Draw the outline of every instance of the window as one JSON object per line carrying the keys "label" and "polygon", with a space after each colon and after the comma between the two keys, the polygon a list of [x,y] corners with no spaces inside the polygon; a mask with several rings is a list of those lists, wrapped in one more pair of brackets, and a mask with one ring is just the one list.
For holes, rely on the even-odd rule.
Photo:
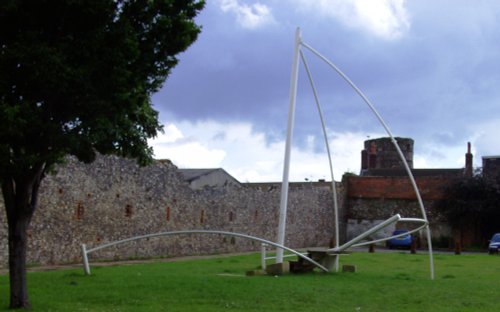
{"label": "window", "polygon": [[132,206],[128,204],[127,204],[125,208],[125,216],[129,218],[132,217],[133,212],[132,210]]}

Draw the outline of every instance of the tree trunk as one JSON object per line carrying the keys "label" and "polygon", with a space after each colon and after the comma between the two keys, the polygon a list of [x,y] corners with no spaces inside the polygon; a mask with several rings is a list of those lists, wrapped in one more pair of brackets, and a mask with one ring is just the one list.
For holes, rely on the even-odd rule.
{"label": "tree trunk", "polygon": [[10,297],[10,309],[25,308],[30,308],[26,278],[27,231],[32,217],[37,205],[39,186],[44,173],[45,164],[41,164],[27,171],[21,177],[14,177],[2,180],[2,190],[7,217],[8,229],[9,261]]}
{"label": "tree trunk", "polygon": [[10,308],[29,308],[30,306],[28,298],[28,293],[26,279],[26,260],[27,238],[27,231],[29,224],[30,216],[21,216],[13,222],[9,222],[9,234],[8,238],[9,250],[9,267],[10,289]]}

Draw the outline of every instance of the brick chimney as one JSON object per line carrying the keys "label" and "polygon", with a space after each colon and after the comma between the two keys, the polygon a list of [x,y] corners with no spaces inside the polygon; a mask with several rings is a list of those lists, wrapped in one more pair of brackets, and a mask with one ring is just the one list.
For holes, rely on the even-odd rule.
{"label": "brick chimney", "polygon": [[471,144],[469,141],[467,144],[467,152],[465,155],[465,169],[464,173],[465,177],[469,178],[473,176],[473,156],[471,152]]}

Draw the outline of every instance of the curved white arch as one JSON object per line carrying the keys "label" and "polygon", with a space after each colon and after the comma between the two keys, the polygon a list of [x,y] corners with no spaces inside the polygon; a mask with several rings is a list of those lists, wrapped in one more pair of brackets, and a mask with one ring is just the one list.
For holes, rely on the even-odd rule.
{"label": "curved white arch", "polygon": [[183,230],[179,231],[162,232],[138,236],[133,237],[112,242],[101,245],[90,249],[86,249],[86,245],[82,243],[81,249],[85,275],[90,275],[90,267],[88,259],[88,254],[102,249],[132,241],[154,237],[189,234],[215,234],[239,237],[248,239],[268,244],[281,249],[286,250],[300,257],[313,264],[325,272],[329,272],[329,270],[322,265],[310,258],[297,251],[290,248],[268,240],[244,234],[232,232],[213,230]]}
{"label": "curved white arch", "polygon": [[[278,228],[279,240],[283,242],[285,223],[281,221],[286,220],[286,200],[288,184],[288,177],[290,153],[290,147],[293,128],[298,76],[298,62],[300,57],[304,63],[313,92],[317,107],[319,112],[325,138],[330,168],[332,168],[332,164],[328,142],[326,138],[326,133],[325,126],[319,101],[312,77],[303,53],[301,47],[306,48],[332,68],[345,80],[362,99],[374,114],[390,138],[404,166],[415,193],[420,210],[422,215],[422,219],[412,218],[401,219],[401,221],[423,222],[423,225],[410,231],[412,233],[424,228],[426,229],[430,263],[430,273],[431,279],[434,279],[434,265],[431,236],[429,224],[421,196],[413,175],[409,166],[397,142],[389,128],[381,116],[367,97],[352,81],[349,77],[345,74],[332,62],[309,45],[302,41],[300,28],[297,28],[295,38],[294,57],[292,67],[292,74],[290,92],[290,102],[286,145],[285,152],[284,171],[282,189],[282,198],[280,208],[280,223]],[[336,231],[336,246],[332,250],[340,251],[340,247],[338,241],[338,225],[337,202],[335,199],[334,208]],[[397,235],[379,240],[361,243],[358,246],[391,239],[399,236]],[[332,178],[334,197],[336,200],[335,185],[332,172]],[[339,266],[336,266],[337,271]]]}
{"label": "curved white arch", "polygon": [[412,218],[402,218],[398,221],[402,222],[406,222],[404,221],[411,222],[422,222],[423,224],[416,228],[407,232],[401,234],[395,235],[380,239],[365,242],[354,244],[353,243],[352,247],[358,247],[373,244],[390,240],[394,238],[402,237],[411,234],[415,233],[428,226],[428,222],[422,219]]}

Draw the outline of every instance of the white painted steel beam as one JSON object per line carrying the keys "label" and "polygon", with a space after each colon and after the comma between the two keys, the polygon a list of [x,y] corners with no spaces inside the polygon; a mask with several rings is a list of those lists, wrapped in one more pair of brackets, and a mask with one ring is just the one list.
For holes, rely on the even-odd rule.
{"label": "white painted steel beam", "polygon": [[[330,150],[330,146],[326,129],[326,124],[322,110],[315,84],[307,62],[303,52],[300,50],[300,55],[306,71],[312,90],[316,105],[319,115],[323,133],[328,159],[332,188],[332,198],[334,210],[334,228],[335,238],[334,247],[338,247],[340,243],[339,240],[339,227],[338,204],[336,186],[333,170],[333,164]],[[337,273],[339,270],[339,257],[335,258],[334,268]]]}
{"label": "white painted steel beam", "polygon": [[212,230],[184,230],[182,231],[177,231],[163,232],[132,237],[125,239],[104,244],[87,250],[85,244],[81,246],[84,269],[86,275],[90,275],[91,273],[87,255],[90,253],[106,248],[125,243],[142,239],[164,236],[193,234],[215,234],[239,237],[261,242],[290,252],[307,261],[313,264],[325,272],[329,272],[329,270],[325,267],[314,260],[295,250],[277,243],[257,237],[244,234],[224,231]]}
{"label": "white painted steel beam", "polygon": [[409,166],[398,144],[388,126],[369,99],[366,96],[352,81],[349,77],[345,74],[332,62],[306,43],[301,42],[301,46],[306,48],[322,60],[336,71],[353,89],[363,100],[374,114],[390,138],[404,166],[413,187],[421,212],[423,218],[427,224],[425,227],[427,234],[427,240],[429,253],[430,271],[431,279],[434,279],[434,267],[433,254],[430,229],[425,209],[419,190]]}
{"label": "white painted steel beam", "polygon": [[328,251],[338,253],[336,252],[341,252],[346,249],[352,246],[371,235],[376,232],[394,223],[395,223],[401,219],[401,217],[398,213],[390,218],[384,221],[354,238],[341,246],[334,248],[328,250]]}
{"label": "white painted steel beam", "polygon": [[[301,33],[300,28],[296,28],[295,36],[294,53],[292,66],[290,86],[287,132],[284,161],[283,177],[282,181],[281,192],[279,218],[277,243],[284,246],[285,240],[285,234],[287,211],[289,180],[289,175],[291,151],[295,114],[296,97],[297,91],[299,54],[301,41]],[[279,248],[276,251],[276,263],[283,263],[283,249]]]}

